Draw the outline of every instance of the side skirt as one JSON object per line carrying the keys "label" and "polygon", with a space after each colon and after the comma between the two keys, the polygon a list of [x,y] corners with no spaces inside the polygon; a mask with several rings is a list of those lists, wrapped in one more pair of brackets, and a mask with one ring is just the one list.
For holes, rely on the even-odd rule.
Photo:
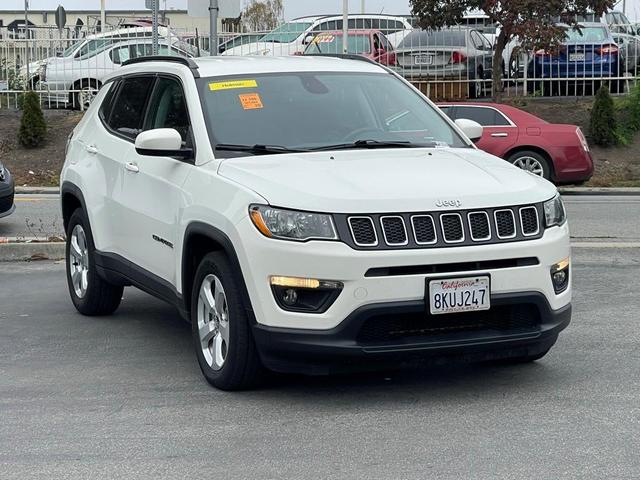
{"label": "side skirt", "polygon": [[133,263],[117,254],[95,251],[95,261],[98,274],[110,283],[126,286],[134,286],[151,295],[174,306],[179,312],[183,319],[190,322],[190,317],[185,305],[182,295],[178,293],[174,286],[165,280]]}

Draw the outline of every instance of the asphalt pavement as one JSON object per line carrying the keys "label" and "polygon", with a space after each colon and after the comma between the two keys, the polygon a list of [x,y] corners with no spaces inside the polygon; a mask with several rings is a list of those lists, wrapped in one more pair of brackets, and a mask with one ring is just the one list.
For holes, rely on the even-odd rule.
{"label": "asphalt pavement", "polygon": [[89,319],[76,313],[67,296],[63,262],[0,263],[0,479],[130,478],[341,479],[636,479],[640,470],[640,348],[638,277],[640,273],[640,248],[579,248],[574,251],[575,292],[573,321],[549,355],[537,363],[517,366],[473,365],[326,377],[280,376],[259,391],[228,393],[212,389],[201,376],[191,344],[190,329],[170,307],[132,288],[126,289],[122,305],[115,316]]}

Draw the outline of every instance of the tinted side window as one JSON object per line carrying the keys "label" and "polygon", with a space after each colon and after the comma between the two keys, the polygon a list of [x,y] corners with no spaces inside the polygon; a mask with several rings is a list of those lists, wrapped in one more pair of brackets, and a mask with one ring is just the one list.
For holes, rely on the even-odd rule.
{"label": "tinted side window", "polygon": [[108,86],[109,89],[106,94],[99,109],[99,114],[103,121],[107,121],[110,115],[112,108],[114,99],[117,92],[120,81],[116,80],[112,82],[105,85],[106,88]]}
{"label": "tinted side window", "polygon": [[172,128],[178,131],[182,138],[183,142],[187,142],[190,132],[190,124],[184,91],[181,85],[177,80],[169,78],[160,78],[157,83],[150,101],[150,107],[145,129],[168,128]]}
{"label": "tinted side window", "polygon": [[466,119],[473,120],[484,126],[504,126],[509,124],[505,117],[494,109],[481,107],[468,107],[460,106],[455,109],[455,115],[456,119]]}
{"label": "tinted side window", "polygon": [[108,53],[113,63],[118,64],[124,63],[125,61],[129,60],[130,57],[128,45],[123,47],[114,48]]}
{"label": "tinted side window", "polygon": [[154,81],[154,77],[134,77],[123,80],[123,82],[109,118],[108,125],[114,130],[132,139],[134,139],[142,129],[147,99]]}

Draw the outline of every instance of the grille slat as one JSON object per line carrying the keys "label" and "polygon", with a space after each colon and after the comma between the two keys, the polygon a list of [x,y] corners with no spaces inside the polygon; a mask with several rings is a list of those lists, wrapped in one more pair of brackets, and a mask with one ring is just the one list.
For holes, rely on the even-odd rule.
{"label": "grille slat", "polygon": [[400,216],[387,216],[380,219],[383,232],[385,244],[395,246],[406,245],[408,242],[407,234],[403,218]]}
{"label": "grille slat", "polygon": [[497,236],[502,239],[515,237],[516,233],[515,224],[515,220],[514,215],[512,210],[508,209],[504,209],[502,210],[498,210],[494,212],[496,227]]}
{"label": "grille slat", "polygon": [[348,219],[354,241],[359,246],[376,246],[378,243],[374,225],[372,219],[369,217],[352,217]]}
{"label": "grille slat", "polygon": [[432,216],[428,215],[412,216],[412,224],[414,233],[414,237],[417,244],[422,245],[431,244],[436,243],[437,239],[435,224]]}
{"label": "grille slat", "polygon": [[461,215],[454,213],[452,214],[441,214],[440,219],[441,225],[445,242],[450,243],[458,243],[464,241],[464,233]]}
{"label": "grille slat", "polygon": [[491,239],[491,232],[488,214],[485,212],[473,212],[468,214],[470,232],[472,240],[477,241],[485,241]]}
{"label": "grille slat", "polygon": [[539,231],[539,222],[537,209],[534,207],[524,207],[526,208],[521,208],[519,212],[522,231],[523,235],[528,236],[536,235]]}

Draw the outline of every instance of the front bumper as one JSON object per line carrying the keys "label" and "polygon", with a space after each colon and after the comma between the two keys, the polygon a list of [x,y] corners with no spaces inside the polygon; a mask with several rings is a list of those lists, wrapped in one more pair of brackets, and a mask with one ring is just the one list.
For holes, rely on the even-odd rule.
{"label": "front bumper", "polygon": [[[556,342],[559,332],[569,325],[571,317],[571,304],[554,311],[541,293],[530,292],[517,294],[492,295],[492,309],[515,312],[508,321],[496,314],[493,320],[475,324],[467,320],[478,313],[448,316],[444,319],[435,319],[428,314],[424,302],[401,302],[368,305],[355,311],[338,326],[330,330],[309,332],[304,330],[275,328],[256,324],[253,329],[255,341],[265,366],[273,371],[312,374],[321,374],[396,366],[417,361],[433,363],[488,360],[539,354],[547,351]],[[450,319],[448,327],[442,324]]]}
{"label": "front bumper", "polygon": [[5,167],[5,180],[0,182],[0,219],[7,216],[14,212],[15,208],[14,199],[14,187],[13,180],[9,171]]}

